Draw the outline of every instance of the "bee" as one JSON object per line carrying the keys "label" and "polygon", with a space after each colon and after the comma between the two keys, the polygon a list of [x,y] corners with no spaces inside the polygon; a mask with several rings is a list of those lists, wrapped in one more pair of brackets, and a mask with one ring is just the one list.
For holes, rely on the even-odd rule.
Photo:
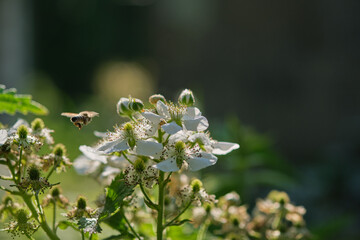
{"label": "bee", "polygon": [[84,124],[85,125],[86,125],[91,122],[92,118],[96,116],[99,116],[99,113],[91,111],[83,111],[79,113],[69,113],[67,112],[61,113],[61,116],[65,116],[70,118],[70,120],[75,126],[79,128],[80,131]]}

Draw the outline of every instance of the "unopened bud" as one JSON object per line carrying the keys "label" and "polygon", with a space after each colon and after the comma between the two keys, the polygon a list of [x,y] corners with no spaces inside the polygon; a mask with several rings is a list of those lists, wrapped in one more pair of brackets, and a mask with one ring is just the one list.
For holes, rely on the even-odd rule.
{"label": "unopened bud", "polygon": [[31,124],[31,128],[35,131],[39,131],[43,129],[45,126],[45,125],[42,119],[38,118],[37,118],[33,120]]}
{"label": "unopened bud", "polygon": [[34,181],[38,181],[40,178],[40,171],[35,165],[31,165],[28,170],[28,176],[30,180]]}
{"label": "unopened bud", "polygon": [[53,152],[55,156],[61,157],[65,155],[66,153],[66,149],[64,145],[62,144],[57,144],[54,148]]}
{"label": "unopened bud", "polygon": [[127,98],[122,97],[122,99],[121,97],[117,104],[117,112],[119,115],[124,117],[125,116],[131,116],[132,112],[133,111],[129,108],[129,104],[130,100]]}
{"label": "unopened bud", "polygon": [[60,189],[56,187],[51,191],[51,195],[54,199],[55,198],[59,197],[60,193]]}
{"label": "unopened bud", "polygon": [[202,182],[198,179],[194,179],[191,183],[191,188],[193,192],[194,193],[198,193],[202,187]]}
{"label": "unopened bud", "polygon": [[129,103],[129,109],[133,110],[133,111],[137,112],[141,111],[144,107],[144,106],[143,102],[139,99],[133,98],[135,99],[131,99],[131,101]]}
{"label": "unopened bud", "polygon": [[187,89],[186,89],[182,91],[180,95],[178,100],[180,104],[187,105],[185,106],[190,106],[194,105],[195,101],[194,95],[193,94],[191,90]]}
{"label": "unopened bud", "polygon": [[149,97],[149,101],[152,105],[156,105],[159,100],[164,102],[165,104],[166,100],[165,97],[163,95],[159,94],[154,94],[156,95],[153,95]]}
{"label": "unopened bud", "polygon": [[21,209],[17,211],[16,215],[17,221],[19,225],[26,224],[28,220],[27,212],[23,209]]}
{"label": "unopened bud", "polygon": [[285,192],[275,190],[271,191],[268,195],[267,198],[275,202],[278,202],[282,204],[287,203],[291,202],[290,201],[290,199],[287,193]]}
{"label": "unopened bud", "polygon": [[86,200],[84,197],[79,197],[77,201],[77,208],[80,209],[85,209],[87,205]]}
{"label": "unopened bud", "polygon": [[20,139],[24,140],[26,139],[28,134],[28,130],[26,126],[24,125],[22,125],[18,127],[17,132],[18,134]]}

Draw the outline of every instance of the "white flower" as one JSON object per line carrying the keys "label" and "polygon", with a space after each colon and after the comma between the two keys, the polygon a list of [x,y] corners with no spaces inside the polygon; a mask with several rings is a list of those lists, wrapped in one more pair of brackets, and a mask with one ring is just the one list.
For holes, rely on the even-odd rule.
{"label": "white flower", "polygon": [[240,147],[239,144],[227,142],[219,142],[210,138],[207,134],[203,133],[196,133],[194,134],[189,136],[189,141],[196,143],[204,150],[213,154],[218,155],[223,155],[227,154],[232,151],[237,149]]}
{"label": "white flower", "polygon": [[101,163],[102,162],[91,160],[83,155],[82,155],[75,159],[73,165],[78,174],[83,175],[91,175],[96,173],[100,169]]}
{"label": "white flower", "polygon": [[207,129],[209,125],[207,120],[203,115],[202,117],[199,108],[193,107],[177,106],[168,104],[168,105],[161,101],[156,102],[156,108],[157,114],[150,112],[144,112],[141,114],[151,122],[154,129],[158,129],[160,125],[165,132],[169,134],[174,134],[178,132],[184,128],[188,130],[195,131],[203,131]]}
{"label": "white flower", "polygon": [[168,172],[174,172],[179,170],[184,165],[189,168],[190,171],[197,171],[203,168],[213,165],[217,162],[217,157],[210,153],[203,152],[197,147],[188,148],[183,141],[179,141],[174,144],[169,143],[165,150],[164,150],[162,158],[165,160],[153,166],[161,171]]}
{"label": "white flower", "polygon": [[129,149],[133,149],[136,154],[152,157],[159,155],[163,148],[162,144],[155,141],[151,138],[146,139],[148,138],[145,132],[143,123],[139,122],[133,126],[129,123],[125,124],[121,129],[119,129],[114,133],[110,133],[108,140],[104,141],[96,150],[101,151],[107,154],[115,152],[119,152],[124,151]]}

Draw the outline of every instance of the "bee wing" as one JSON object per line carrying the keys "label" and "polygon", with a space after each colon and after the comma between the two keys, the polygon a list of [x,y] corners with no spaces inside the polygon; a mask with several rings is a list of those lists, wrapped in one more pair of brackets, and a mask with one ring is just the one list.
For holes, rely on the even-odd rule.
{"label": "bee wing", "polygon": [[84,111],[79,113],[81,115],[82,115],[86,114],[87,116],[93,118],[91,117],[99,116],[99,113],[92,111]]}
{"label": "bee wing", "polygon": [[71,117],[78,116],[78,114],[76,113],[63,112],[62,114],[61,112],[61,116]]}

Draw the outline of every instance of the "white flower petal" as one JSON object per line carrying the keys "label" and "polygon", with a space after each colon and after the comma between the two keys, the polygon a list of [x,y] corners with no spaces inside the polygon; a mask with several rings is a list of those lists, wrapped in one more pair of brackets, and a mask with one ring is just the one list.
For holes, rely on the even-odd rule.
{"label": "white flower petal", "polygon": [[114,141],[108,142],[107,142],[99,146],[97,150],[99,151],[103,151],[103,152],[108,154],[109,153],[118,152],[126,150],[130,148],[128,145],[127,140],[125,139],[119,139]]}
{"label": "white flower petal", "polygon": [[0,132],[0,146],[2,146],[6,141],[8,137],[7,131],[3,129],[1,129]]}
{"label": "white flower petal", "polygon": [[97,171],[101,164],[101,162],[95,161],[93,161],[89,159],[83,155],[82,155],[75,159],[73,165],[78,174],[83,175],[88,175],[93,173]]}
{"label": "white flower petal", "polygon": [[[125,168],[128,164],[129,162],[122,156],[118,157],[120,156],[118,156],[113,155],[108,158],[108,162],[110,166],[120,168]],[[129,157],[131,157],[130,155]]]}
{"label": "white flower petal", "polygon": [[240,147],[239,144],[227,142],[216,142],[213,144],[213,148],[212,153],[218,155],[224,155],[234,150],[239,148]]}
{"label": "white flower petal", "polygon": [[186,110],[186,112],[183,117],[184,120],[188,120],[197,118],[201,116],[201,112],[198,108],[194,107],[188,107]]}
{"label": "white flower petal", "polygon": [[200,132],[202,133],[196,133],[192,135],[189,137],[189,141],[194,142],[198,141],[205,145],[206,146],[210,146],[211,144],[209,137],[204,133]]}
{"label": "white flower petal", "polygon": [[107,137],[107,132],[103,132],[95,131],[93,132],[96,137],[103,138]]}
{"label": "white flower petal", "polygon": [[156,157],[154,156],[158,156],[161,152],[163,148],[163,146],[161,143],[150,141],[141,140],[137,140],[136,144],[135,151],[138,155],[151,156]]}
{"label": "white flower petal", "polygon": [[152,167],[156,168],[164,172],[174,172],[179,170],[178,166],[177,168],[176,159],[174,158],[169,158],[153,166]]}
{"label": "white flower petal", "polygon": [[93,148],[85,145],[81,145],[79,148],[79,149],[85,156],[91,160],[95,161],[99,161],[105,164],[107,163],[107,156],[103,154],[105,153],[100,152]]}
{"label": "white flower petal", "polygon": [[196,131],[205,131],[209,126],[208,120],[204,117],[202,116],[196,119],[184,120],[184,124],[187,130]]}
{"label": "white flower petal", "polygon": [[201,157],[193,157],[187,160],[189,166],[189,170],[192,171],[197,171],[206,167],[214,165],[217,161],[217,157],[209,153],[206,153],[202,152],[201,155]]}
{"label": "white flower petal", "polygon": [[171,135],[176,133],[180,131],[181,129],[182,131],[182,127],[175,123],[175,122],[172,122],[162,125],[162,129],[167,133]]}
{"label": "white flower petal", "polygon": [[143,111],[142,116],[150,121],[155,125],[158,125],[160,122],[162,118],[162,117],[154,113],[150,112],[144,112]]}
{"label": "white flower petal", "polygon": [[157,111],[161,116],[167,118],[165,119],[170,119],[170,114],[168,108],[164,102],[160,101],[158,101],[156,107]]}
{"label": "white flower petal", "polygon": [[120,169],[108,166],[106,166],[102,173],[101,172],[100,178],[105,178],[112,175],[118,175],[116,174],[120,173]]}
{"label": "white flower petal", "polygon": [[169,143],[175,143],[179,141],[186,142],[188,141],[188,135],[186,131],[178,131],[178,132],[174,134],[169,137]]}

